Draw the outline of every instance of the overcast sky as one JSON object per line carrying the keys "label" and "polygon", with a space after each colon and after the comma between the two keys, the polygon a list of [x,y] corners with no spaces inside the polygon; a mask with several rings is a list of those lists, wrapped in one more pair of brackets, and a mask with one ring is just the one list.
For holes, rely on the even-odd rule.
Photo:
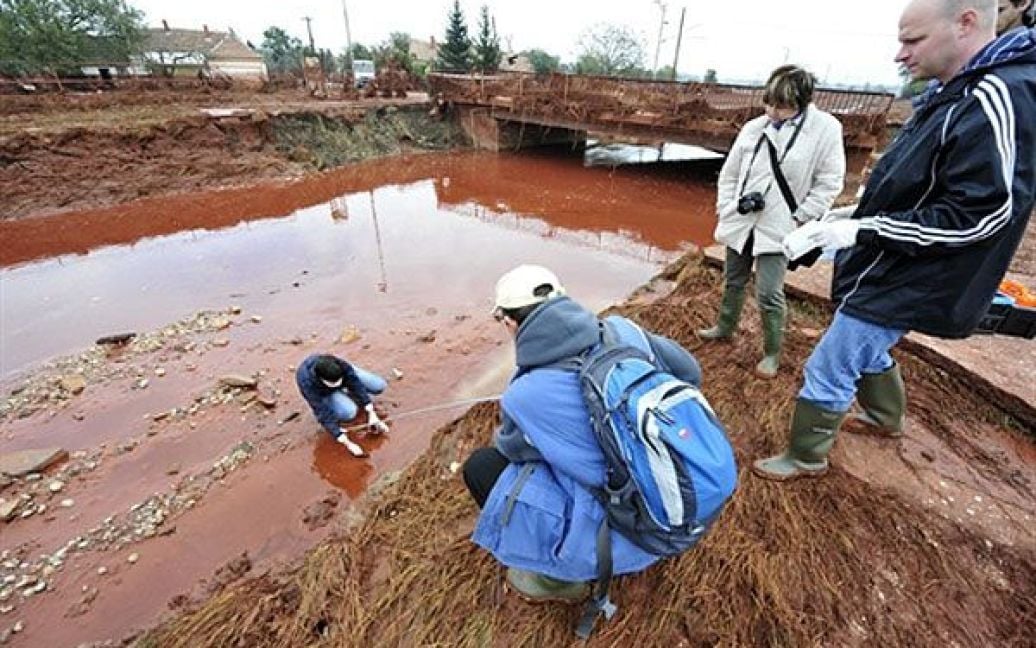
{"label": "overcast sky", "polygon": [[[787,61],[805,65],[823,81],[834,83],[898,83],[894,61],[898,15],[908,0],[874,0],[855,4],[837,0],[748,0],[696,2],[668,0],[658,66],[672,63],[681,8],[686,7],[686,18],[678,68],[680,72],[701,76],[708,67],[717,70],[720,80],[764,78],[771,69]],[[488,5],[504,45],[517,50],[540,48],[571,62],[577,58],[579,34],[599,23],[617,23],[631,28],[642,36],[649,68],[654,60],[661,13],[658,3],[651,0],[461,0],[470,35],[476,31],[480,5]],[[275,24],[305,42],[307,38],[304,16],[311,16],[316,47],[342,51],[346,43],[342,0],[301,0],[293,2],[262,3],[240,0],[128,0],[130,4],[144,12],[147,24],[159,27],[164,17],[172,27],[199,28],[204,24],[221,31],[229,27],[258,46],[264,29]],[[452,0],[347,0],[352,40],[370,45],[385,41],[391,31],[407,32],[417,39],[443,38]]]}

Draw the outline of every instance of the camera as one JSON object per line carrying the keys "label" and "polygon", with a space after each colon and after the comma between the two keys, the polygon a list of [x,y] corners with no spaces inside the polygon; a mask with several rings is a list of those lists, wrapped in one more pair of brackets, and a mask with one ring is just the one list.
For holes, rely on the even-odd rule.
{"label": "camera", "polygon": [[765,201],[763,195],[759,192],[752,192],[742,196],[738,201],[737,212],[743,215],[762,210],[765,206]]}

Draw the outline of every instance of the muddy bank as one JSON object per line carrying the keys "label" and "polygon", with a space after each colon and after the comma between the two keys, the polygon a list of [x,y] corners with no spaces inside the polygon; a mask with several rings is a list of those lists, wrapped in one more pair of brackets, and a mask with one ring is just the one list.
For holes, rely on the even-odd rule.
{"label": "muddy bank", "polygon": [[155,123],[133,122],[102,127],[72,127],[53,132],[33,132],[33,128],[0,138],[0,219],[9,220],[114,204],[148,196],[249,183],[271,178],[289,178],[354,161],[407,151],[440,150],[463,144],[465,140],[452,124],[429,115],[427,105],[355,105],[268,113],[258,109],[199,112]]}
{"label": "muddy bank", "polygon": [[[908,432],[902,443],[841,434],[833,458],[833,469],[824,479],[780,486],[750,478],[745,469],[751,459],[781,448],[800,372],[787,368],[776,381],[760,381],[750,375],[758,353],[757,315],[746,312],[742,334],[731,344],[699,345],[692,331],[713,318],[721,285],[719,273],[693,259],[687,266],[656,282],[620,310],[693,348],[703,364],[706,394],[726,425],[742,467],[739,492],[711,535],[697,550],[612,585],[620,614],[591,639],[590,645],[1024,645],[1036,610],[1036,537],[1032,532],[1036,505],[1036,458],[1028,429],[970,390],[965,377],[951,376],[906,353],[896,352],[910,389]],[[429,450],[394,485],[365,502],[365,517],[351,519],[346,534],[323,543],[293,569],[263,574],[206,601],[139,638],[140,645],[416,645],[570,645],[579,609],[557,605],[528,606],[506,591],[499,565],[467,541],[477,512],[454,469],[474,448],[488,442],[498,412],[487,404],[438,431]],[[799,368],[831,315],[827,309],[793,300],[785,365]]]}

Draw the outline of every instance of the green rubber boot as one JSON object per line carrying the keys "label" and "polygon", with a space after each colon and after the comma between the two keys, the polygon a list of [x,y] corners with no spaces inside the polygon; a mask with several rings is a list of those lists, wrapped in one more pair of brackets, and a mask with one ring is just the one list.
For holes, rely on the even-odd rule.
{"label": "green rubber boot", "polygon": [[799,399],[796,404],[791,423],[788,448],[784,453],[754,462],[753,471],[756,476],[769,480],[784,481],[801,477],[813,477],[823,475],[828,469],[827,456],[834,442],[834,438],[840,424],[845,417],[845,413],[826,410],[807,400]]}
{"label": "green rubber boot", "polygon": [[512,568],[507,568],[506,579],[509,585],[514,588],[521,597],[532,602],[546,602],[551,601],[573,603],[580,602],[588,596],[590,589],[588,583],[563,581],[529,571]]}
{"label": "green rubber boot", "polygon": [[707,329],[700,329],[696,332],[700,338],[707,340],[719,340],[729,338],[737,328],[745,298],[745,290],[725,290],[721,302],[717,325]]}
{"label": "green rubber boot", "polygon": [[894,364],[891,368],[880,374],[864,374],[857,382],[857,401],[864,412],[851,416],[847,430],[852,432],[874,434],[890,438],[897,438],[903,435],[906,401],[905,387],[898,364]]}
{"label": "green rubber boot", "polygon": [[766,379],[771,379],[776,377],[779,367],[781,350],[784,332],[784,326],[785,312],[781,311],[761,311],[761,316],[764,346],[764,358],[756,365],[755,374],[759,377]]}

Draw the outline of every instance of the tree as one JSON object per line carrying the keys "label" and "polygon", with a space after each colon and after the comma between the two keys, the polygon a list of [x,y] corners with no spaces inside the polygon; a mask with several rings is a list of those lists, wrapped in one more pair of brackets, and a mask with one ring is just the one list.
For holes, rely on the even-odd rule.
{"label": "tree", "polygon": [[281,27],[271,26],[263,32],[264,39],[260,51],[269,70],[273,72],[284,72],[301,70],[303,51],[303,45],[300,39],[290,36]]}
{"label": "tree", "polygon": [[373,60],[374,55],[372,49],[360,43],[352,43],[351,58],[354,60]]}
{"label": "tree", "polygon": [[129,63],[130,54],[138,52],[144,35],[141,13],[127,5],[125,0],[0,0],[0,73],[15,74],[30,74],[44,72],[55,74],[76,69],[85,63]]}
{"label": "tree", "polygon": [[497,72],[503,56],[495,25],[495,20],[490,18],[487,6],[482,4],[479,25],[479,31],[475,46],[475,66],[483,74],[491,74]]}
{"label": "tree", "polygon": [[541,49],[533,49],[523,52],[528,58],[536,74],[548,74],[559,70],[560,62],[560,57],[553,56]]}
{"label": "tree", "polygon": [[415,58],[410,50],[411,36],[406,32],[392,32],[388,40],[381,45],[374,48],[372,53],[376,66],[380,68],[393,61],[409,73],[414,71]]}
{"label": "tree", "polygon": [[454,0],[453,7],[449,14],[445,41],[439,48],[437,62],[437,67],[445,71],[466,73],[470,71],[472,63],[471,56],[471,42],[464,17],[459,5],[459,0]]}
{"label": "tree", "polygon": [[638,76],[642,75],[645,56],[645,47],[642,37],[625,27],[611,24],[600,24],[582,33],[579,42],[581,51],[576,64],[577,73],[613,76]]}
{"label": "tree", "polygon": [[714,84],[718,82],[718,78],[716,70],[711,68],[706,70],[703,81],[706,83],[710,83]]}

